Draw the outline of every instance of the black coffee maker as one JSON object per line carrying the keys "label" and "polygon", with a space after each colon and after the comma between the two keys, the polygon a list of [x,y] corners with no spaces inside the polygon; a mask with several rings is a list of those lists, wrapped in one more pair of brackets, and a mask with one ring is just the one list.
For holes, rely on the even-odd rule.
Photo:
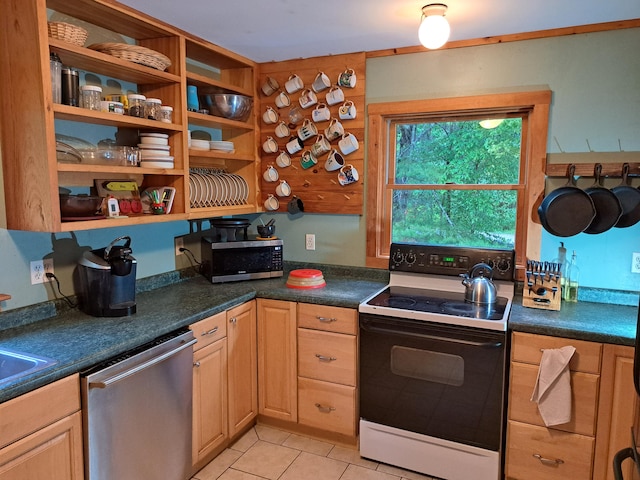
{"label": "black coffee maker", "polygon": [[[119,317],[131,315],[136,312],[135,292],[136,270],[136,259],[131,255],[132,251],[130,247],[131,239],[127,236],[122,236],[114,240],[105,248],[85,252],[78,264],[77,273],[79,284],[78,293],[80,308],[83,312],[98,317]],[[116,243],[124,241],[124,245],[117,246]]]}

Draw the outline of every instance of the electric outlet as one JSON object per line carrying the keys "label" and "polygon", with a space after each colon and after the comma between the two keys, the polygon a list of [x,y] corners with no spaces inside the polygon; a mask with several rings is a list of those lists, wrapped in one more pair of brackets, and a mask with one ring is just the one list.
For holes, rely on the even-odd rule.
{"label": "electric outlet", "polygon": [[632,255],[632,259],[631,272],[634,273],[640,273],[640,253],[636,252],[635,251]]}
{"label": "electric outlet", "polygon": [[51,281],[46,275],[46,273],[54,273],[53,263],[53,259],[46,259],[44,260],[39,260],[30,262],[30,270],[31,284],[33,285]]}
{"label": "electric outlet", "polygon": [[315,250],[315,234],[306,234],[305,237],[305,244],[306,250]]}
{"label": "electric outlet", "polygon": [[175,248],[175,254],[176,256],[183,255],[185,251],[180,251],[181,248],[184,248],[184,239],[180,237],[176,237],[174,242]]}

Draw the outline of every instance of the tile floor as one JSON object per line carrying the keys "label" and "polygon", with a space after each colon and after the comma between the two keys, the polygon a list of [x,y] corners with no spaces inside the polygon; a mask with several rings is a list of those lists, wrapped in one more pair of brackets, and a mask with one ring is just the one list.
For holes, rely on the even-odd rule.
{"label": "tile floor", "polygon": [[256,425],[205,467],[193,476],[192,480],[390,480],[429,480],[430,477],[360,458],[357,449],[339,446],[261,425]]}

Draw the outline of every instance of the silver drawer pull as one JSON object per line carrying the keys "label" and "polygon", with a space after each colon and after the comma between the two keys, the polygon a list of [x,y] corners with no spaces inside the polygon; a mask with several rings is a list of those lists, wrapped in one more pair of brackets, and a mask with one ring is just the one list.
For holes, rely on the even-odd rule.
{"label": "silver drawer pull", "polygon": [[235,325],[237,323],[237,319],[236,317],[232,317],[229,321],[231,323]]}
{"label": "silver drawer pull", "polygon": [[208,331],[202,333],[201,336],[205,336],[214,334],[218,331],[219,327],[217,326],[215,326],[215,327]]}
{"label": "silver drawer pull", "polygon": [[541,463],[547,466],[556,466],[560,465],[564,463],[564,461],[560,459],[550,459],[543,457],[539,454],[533,454],[533,457],[537,458]]}
{"label": "silver drawer pull", "polygon": [[319,354],[315,354],[315,355],[319,360],[323,362],[328,362],[335,361],[338,359],[335,357],[330,357]]}
{"label": "silver drawer pull", "polygon": [[315,404],[315,405],[318,409],[319,410],[324,413],[329,413],[336,410],[334,407],[326,406],[324,406],[318,403]]}
{"label": "silver drawer pull", "polygon": [[318,316],[315,317],[321,322],[326,323],[330,323],[335,322],[338,320],[335,318],[330,318]]}
{"label": "silver drawer pull", "polygon": [[194,362],[193,365],[195,367],[200,367],[200,365],[201,365],[199,361],[198,362]]}

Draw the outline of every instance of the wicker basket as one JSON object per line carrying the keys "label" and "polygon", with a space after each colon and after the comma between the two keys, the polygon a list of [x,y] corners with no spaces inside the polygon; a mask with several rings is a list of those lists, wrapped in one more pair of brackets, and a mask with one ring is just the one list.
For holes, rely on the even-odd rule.
{"label": "wicker basket", "polygon": [[120,43],[101,43],[90,45],[88,48],[128,61],[157,69],[163,71],[167,69],[171,64],[171,60],[166,56],[160,53],[145,47]]}
{"label": "wicker basket", "polygon": [[64,22],[48,22],[48,35],[53,38],[79,46],[83,46],[89,33],[84,28]]}

